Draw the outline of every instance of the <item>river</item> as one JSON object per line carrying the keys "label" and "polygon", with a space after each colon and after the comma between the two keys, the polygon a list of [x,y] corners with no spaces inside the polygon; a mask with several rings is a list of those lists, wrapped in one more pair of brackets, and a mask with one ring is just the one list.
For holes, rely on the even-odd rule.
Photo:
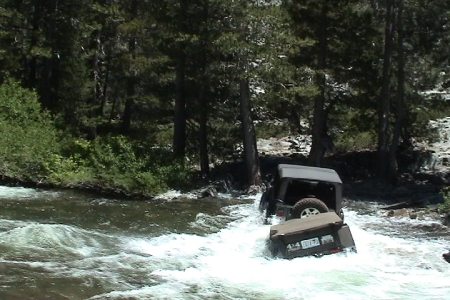
{"label": "river", "polygon": [[311,257],[288,260],[271,258],[264,245],[269,232],[269,225],[263,225],[257,206],[259,195],[240,200],[224,194],[218,199],[185,199],[141,201],[118,201],[70,191],[41,191],[22,188],[0,187],[0,299],[253,299],[450,299],[450,266],[440,255],[450,249],[450,237],[448,229],[433,220],[412,220],[382,217],[379,212],[377,203],[364,203],[346,199],[344,212],[354,237],[358,252],[332,255],[319,258]]}

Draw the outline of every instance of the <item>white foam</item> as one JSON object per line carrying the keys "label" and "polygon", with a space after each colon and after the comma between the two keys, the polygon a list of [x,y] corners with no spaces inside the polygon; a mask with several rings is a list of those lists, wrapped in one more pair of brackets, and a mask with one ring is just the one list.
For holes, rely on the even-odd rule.
{"label": "white foam", "polygon": [[0,186],[0,198],[29,198],[34,196],[36,192],[34,189],[30,189],[19,187],[14,187]]}
{"label": "white foam", "polygon": [[432,225],[433,221],[386,218],[374,213],[362,214],[350,209],[345,209],[345,219],[350,227],[357,246],[358,253],[344,253],[317,258],[311,257],[286,260],[271,257],[266,247],[270,225],[264,225],[257,208],[260,194],[243,198],[242,204],[235,204],[224,207],[218,214],[199,213],[189,226],[195,234],[183,232],[158,232],[158,236],[148,237],[128,232],[108,235],[97,230],[88,230],[72,225],[54,224],[9,220],[1,220],[0,245],[0,262],[33,268],[44,268],[52,278],[67,278],[71,283],[75,279],[83,282],[86,286],[93,282],[102,287],[93,299],[122,299],[127,298],[150,299],[310,299],[446,299],[450,293],[450,267],[441,257],[449,245],[449,237],[429,238],[420,233],[420,226]]}
{"label": "white foam", "polygon": [[58,192],[50,191],[44,191],[28,188],[18,187],[14,187],[0,186],[0,199],[5,198],[25,199],[38,197],[44,194],[48,195],[51,194],[55,194]]}
{"label": "white foam", "polygon": [[171,190],[164,193],[160,194],[155,197],[156,200],[167,200],[169,201],[175,199],[183,198],[192,199],[196,199],[197,197],[192,193],[184,193],[180,191],[176,190]]}
{"label": "white foam", "polygon": [[[203,236],[184,234],[172,234],[150,239],[131,240],[127,245],[129,250],[153,256],[152,263],[157,264],[151,274],[161,281],[162,291],[189,290],[193,287],[200,287],[201,293],[223,294],[232,299],[241,297],[255,299],[316,299],[331,297],[335,299],[416,299],[432,295],[430,299],[437,299],[450,293],[448,282],[450,271],[440,256],[444,245],[443,241],[419,241],[414,239],[389,237],[379,232],[366,231],[359,226],[378,220],[380,217],[362,216],[346,211],[346,218],[351,227],[358,249],[358,253],[341,254],[316,258],[312,257],[289,260],[271,258],[264,245],[269,231],[269,225],[262,225],[253,205],[238,205],[232,207],[230,213],[241,215],[241,218],[234,221],[218,232]],[[161,297],[171,298],[171,293]],[[157,287],[149,289],[153,292]],[[190,294],[185,291],[185,297]]]}

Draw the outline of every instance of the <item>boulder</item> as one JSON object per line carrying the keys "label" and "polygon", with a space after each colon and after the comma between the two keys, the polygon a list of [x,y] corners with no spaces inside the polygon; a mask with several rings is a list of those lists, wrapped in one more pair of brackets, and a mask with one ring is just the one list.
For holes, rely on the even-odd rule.
{"label": "boulder", "polygon": [[391,217],[409,217],[409,212],[406,208],[402,208],[400,209],[392,210],[388,212],[388,216]]}
{"label": "boulder", "polygon": [[450,252],[446,252],[448,253],[444,253],[443,256],[444,260],[448,262],[449,264],[450,262]]}

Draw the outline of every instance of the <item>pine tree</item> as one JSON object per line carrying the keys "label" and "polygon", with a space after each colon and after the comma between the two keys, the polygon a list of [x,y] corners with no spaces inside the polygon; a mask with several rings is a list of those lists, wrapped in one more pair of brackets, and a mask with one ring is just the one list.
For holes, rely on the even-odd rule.
{"label": "pine tree", "polygon": [[306,74],[313,84],[306,83],[303,89],[296,90],[302,93],[297,96],[307,102],[311,100],[313,104],[312,115],[312,147],[308,159],[310,165],[320,166],[325,152],[333,147],[329,125],[329,120],[332,116],[332,110],[349,97],[351,89],[346,86],[350,83],[353,65],[363,62],[353,57],[354,53],[358,51],[354,44],[360,42],[354,38],[366,28],[358,29],[354,24],[363,24],[362,20],[366,17],[366,6],[359,1],[334,1],[292,0],[285,3],[287,9],[292,19],[295,35],[300,39],[296,46],[298,51],[291,56],[292,63]]}

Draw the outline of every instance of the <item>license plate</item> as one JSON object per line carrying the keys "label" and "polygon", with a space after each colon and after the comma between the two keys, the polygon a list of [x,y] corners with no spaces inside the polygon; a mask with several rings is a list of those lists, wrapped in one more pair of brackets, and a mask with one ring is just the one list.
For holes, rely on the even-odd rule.
{"label": "license plate", "polygon": [[306,249],[311,248],[317,246],[321,245],[320,244],[319,238],[314,238],[310,239],[301,241],[302,249]]}

